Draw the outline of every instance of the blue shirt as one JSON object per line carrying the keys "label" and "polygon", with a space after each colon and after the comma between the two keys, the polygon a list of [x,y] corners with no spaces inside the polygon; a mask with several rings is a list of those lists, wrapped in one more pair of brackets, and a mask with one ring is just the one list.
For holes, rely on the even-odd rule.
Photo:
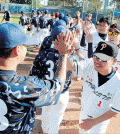
{"label": "blue shirt", "polygon": [[[52,40],[53,40],[52,36],[46,36],[41,46],[39,53],[36,57],[33,64],[32,70],[30,71],[30,75],[34,75],[38,77],[38,78],[42,78],[48,80],[53,80],[54,76],[58,66],[59,53],[58,50],[54,49],[54,44],[52,44]],[[72,80],[72,71],[67,71],[65,85],[64,83],[64,88],[62,92],[63,94],[66,91],[68,91],[70,87]]]}
{"label": "blue shirt", "polygon": [[39,17],[35,16],[37,17],[32,17],[31,22],[31,24],[35,26],[36,28],[39,23],[39,18],[41,17]]}
{"label": "blue shirt", "polygon": [[[3,106],[4,107],[0,106],[0,114],[3,118],[2,122],[0,117],[0,134],[29,134],[32,130],[34,125],[35,119],[35,113],[36,111],[35,102],[39,97],[40,105],[38,106],[42,106],[56,103],[57,99],[56,100],[56,95],[58,99],[58,97],[61,91],[61,81],[60,79],[52,80],[42,80],[35,76],[19,76],[16,72],[12,71],[8,71],[0,70],[0,102],[2,102]],[[5,126],[4,123],[8,125]],[[3,125],[3,126],[1,125],[2,123]]]}
{"label": "blue shirt", "polygon": [[48,21],[51,19],[47,16],[44,15],[40,17],[39,20],[40,28],[45,29],[43,28],[48,28]]}

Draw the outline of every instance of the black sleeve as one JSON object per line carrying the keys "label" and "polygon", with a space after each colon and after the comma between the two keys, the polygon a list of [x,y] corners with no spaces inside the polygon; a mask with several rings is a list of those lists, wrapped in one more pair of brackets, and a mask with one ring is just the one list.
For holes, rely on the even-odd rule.
{"label": "black sleeve", "polygon": [[83,30],[82,38],[81,39],[80,46],[84,47],[85,45],[86,47],[85,38],[85,32]]}
{"label": "black sleeve", "polygon": [[93,56],[93,52],[92,43],[88,43],[88,58],[92,58]]}

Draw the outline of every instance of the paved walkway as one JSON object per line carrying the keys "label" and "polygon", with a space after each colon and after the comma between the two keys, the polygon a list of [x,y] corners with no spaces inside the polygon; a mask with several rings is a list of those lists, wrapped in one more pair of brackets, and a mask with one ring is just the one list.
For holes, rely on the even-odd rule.
{"label": "paved walkway", "polygon": [[[65,124],[61,124],[59,130],[59,134],[78,134],[79,126],[79,118],[81,107],[80,101],[81,99],[81,95],[82,81],[75,81],[75,78],[73,78],[72,84],[70,89],[70,93],[69,102],[66,110],[64,114],[64,119],[68,122]],[[34,59],[38,52],[38,49],[34,49],[34,51],[32,52],[29,51],[29,53],[26,57],[22,64],[18,65],[18,71],[17,69],[18,74],[23,75],[28,75]],[[115,117],[111,119],[109,126],[108,126],[106,134],[120,134],[120,115],[117,115],[115,119]],[[41,108],[37,108],[36,119],[35,125],[33,130],[32,134],[40,134],[42,132],[41,127]]]}

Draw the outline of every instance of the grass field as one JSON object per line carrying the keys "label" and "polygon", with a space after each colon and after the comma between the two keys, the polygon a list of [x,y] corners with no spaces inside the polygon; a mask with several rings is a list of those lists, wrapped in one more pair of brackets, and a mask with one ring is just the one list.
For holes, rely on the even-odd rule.
{"label": "grass field", "polygon": [[[11,16],[11,22],[18,23],[19,24],[20,17],[16,16]],[[0,16],[0,23],[3,18],[3,16]],[[27,32],[27,36],[29,34],[28,30]],[[5,22],[4,20],[3,23]],[[33,34],[34,36],[34,33]]]}
{"label": "grass field", "polygon": [[[21,17],[13,16],[11,18],[11,22],[18,23],[19,23],[19,18]],[[0,22],[3,18],[3,16],[0,16]],[[3,22],[5,22],[4,20]]]}

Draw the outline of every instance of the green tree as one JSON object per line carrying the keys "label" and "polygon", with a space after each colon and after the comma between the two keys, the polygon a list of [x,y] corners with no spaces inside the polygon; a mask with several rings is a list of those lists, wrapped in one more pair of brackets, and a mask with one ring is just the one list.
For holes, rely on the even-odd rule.
{"label": "green tree", "polygon": [[109,6],[114,5],[115,3],[115,8],[114,6],[115,10],[120,10],[120,0],[114,0],[110,2]]}
{"label": "green tree", "polygon": [[92,2],[92,7],[91,11],[94,12],[98,11],[98,13],[101,9],[103,2],[102,0],[89,0],[87,1]]}
{"label": "green tree", "polygon": [[32,2],[32,0],[10,0],[10,4],[11,3],[24,4],[31,4]]}
{"label": "green tree", "polygon": [[5,3],[5,0],[0,0],[0,3]]}
{"label": "green tree", "polygon": [[76,5],[77,0],[49,0],[49,3],[53,4],[52,3],[54,4],[52,5],[57,5],[55,4],[62,6],[72,6],[72,7]]}

